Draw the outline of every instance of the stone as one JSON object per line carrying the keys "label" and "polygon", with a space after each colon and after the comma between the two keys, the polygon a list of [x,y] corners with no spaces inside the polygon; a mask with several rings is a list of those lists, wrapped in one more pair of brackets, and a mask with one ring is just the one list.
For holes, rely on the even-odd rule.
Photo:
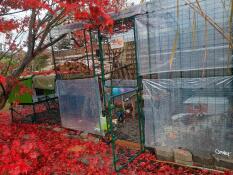
{"label": "stone", "polygon": [[155,148],[155,152],[157,157],[159,160],[174,161],[174,154],[173,149],[165,146],[156,146]]}
{"label": "stone", "polygon": [[95,143],[99,142],[99,139],[98,138],[93,136],[94,135],[88,135],[87,139],[86,137],[87,140]]}
{"label": "stone", "polygon": [[210,168],[214,168],[214,159],[212,155],[207,153],[198,152],[198,153],[193,154],[193,162],[197,165],[206,167]]}
{"label": "stone", "polygon": [[83,164],[88,165],[89,165],[89,160],[88,159],[84,157],[85,158],[80,158],[79,161],[81,161]]}
{"label": "stone", "polygon": [[60,132],[63,131],[63,128],[56,127],[52,129],[52,130],[56,132]]}
{"label": "stone", "polygon": [[97,155],[85,155],[79,158],[78,161],[79,161],[86,165],[89,165],[90,161],[94,159],[98,160],[97,161],[95,165],[95,166],[99,168],[103,168],[105,166],[105,162],[104,162],[99,154],[95,154]]}
{"label": "stone", "polygon": [[27,139],[26,140],[30,139],[30,135],[28,134],[24,134],[23,137],[23,139]]}
{"label": "stone", "polygon": [[97,144],[98,142],[99,144],[99,138],[95,138],[91,140],[93,141],[93,142]]}
{"label": "stone", "polygon": [[221,156],[217,155],[213,155],[215,162],[215,167],[219,169],[220,168],[224,168],[233,170],[233,158],[229,157],[231,158],[224,158]]}
{"label": "stone", "polygon": [[64,134],[63,135],[63,136],[68,138],[75,139],[80,139],[80,136],[78,135],[71,135],[66,133]]}
{"label": "stone", "polygon": [[192,162],[185,161],[179,160],[175,160],[176,163],[184,165],[193,166],[195,164]]}
{"label": "stone", "polygon": [[189,151],[182,149],[174,149],[174,158],[176,163],[178,163],[188,165],[193,165],[193,162],[192,155]]}
{"label": "stone", "polygon": [[71,135],[75,135],[79,134],[75,131],[70,130],[69,132],[68,130],[68,134]]}
{"label": "stone", "polygon": [[86,142],[90,141],[86,138],[87,139],[84,139],[82,140]]}
{"label": "stone", "polygon": [[83,139],[87,139],[88,137],[88,133],[86,132],[84,132],[80,134],[80,137]]}
{"label": "stone", "polygon": [[52,126],[50,125],[39,125],[38,128],[43,129],[52,129]]}
{"label": "stone", "polygon": [[67,138],[70,138],[70,135],[66,133],[64,133],[63,136]]}

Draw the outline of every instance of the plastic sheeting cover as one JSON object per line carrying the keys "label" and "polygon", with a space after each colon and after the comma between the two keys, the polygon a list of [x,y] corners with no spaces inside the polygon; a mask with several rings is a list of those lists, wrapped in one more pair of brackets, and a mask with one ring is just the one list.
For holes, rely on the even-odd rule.
{"label": "plastic sheeting cover", "polygon": [[[198,13],[188,6],[185,0],[180,0],[179,9],[179,14],[177,17],[177,8],[176,1],[170,0],[159,1],[155,0],[153,6],[155,9],[153,12],[136,17],[136,24],[137,54],[140,74],[142,75],[165,72],[178,71],[195,70],[215,68],[232,67],[232,53],[229,47],[229,43],[217,29],[215,28]],[[223,30],[227,35],[229,30],[230,0],[226,0],[222,1],[218,0],[205,0],[199,1],[201,7],[205,14],[212,18]],[[195,5],[198,6],[195,1],[191,0]],[[172,60],[171,58],[173,53],[175,54]],[[173,52],[173,47],[176,50]],[[178,37],[176,37],[178,31]]]}
{"label": "plastic sheeting cover", "polygon": [[102,128],[98,126],[100,126],[100,118],[102,110],[101,107],[101,102],[100,98],[99,87],[97,79],[93,78],[87,79],[63,80],[57,80],[56,85],[57,83],[57,88],[59,100],[60,112],[62,124],[63,127],[72,129],[77,130],[86,131],[90,133],[97,134],[103,134]]}
{"label": "plastic sheeting cover", "polygon": [[166,146],[176,148],[180,147],[188,149],[194,153],[201,152],[214,154],[218,150],[224,151],[232,156],[233,150],[233,108],[232,110],[233,98],[232,88],[233,86],[233,79],[232,75],[227,77],[194,78],[190,79],[186,78],[151,80],[147,79],[143,80],[143,85],[145,124],[145,133],[146,145],[151,147],[156,146]]}

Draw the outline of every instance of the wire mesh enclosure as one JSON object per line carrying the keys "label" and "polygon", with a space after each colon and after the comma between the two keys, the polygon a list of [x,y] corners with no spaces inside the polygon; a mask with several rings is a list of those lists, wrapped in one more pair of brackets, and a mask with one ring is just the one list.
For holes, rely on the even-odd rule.
{"label": "wire mesh enclosure", "polygon": [[[54,50],[54,60],[57,78],[57,89],[59,98],[61,118],[62,125],[67,128],[84,131],[96,134],[106,134],[105,139],[111,143],[113,154],[113,164],[116,171],[118,171],[124,167],[144,150],[144,133],[142,117],[142,102],[141,98],[142,92],[142,83],[138,73],[136,54],[135,31],[135,24],[134,17],[130,16],[129,18],[124,15],[115,18],[112,35],[109,31],[101,30],[98,27],[90,29],[85,29],[75,26],[69,25],[57,32],[58,34],[70,32],[69,34]],[[107,128],[103,126],[102,121],[107,124]],[[69,27],[74,28],[69,31]]]}
{"label": "wire mesh enclosure", "polygon": [[135,28],[134,17],[130,18],[125,18],[115,21],[113,29],[114,30],[113,35],[106,35],[105,33],[101,33],[100,38],[103,47],[102,63],[102,67],[107,67],[108,64],[109,69],[104,69],[105,76],[102,76],[103,94],[105,101],[104,110],[106,113],[109,125],[108,132],[111,138],[112,149],[113,153],[113,163],[115,170],[119,170],[123,168],[144,150],[144,138],[142,114],[141,104],[142,86],[138,72],[136,55],[135,34]]}
{"label": "wire mesh enclosure", "polygon": [[216,149],[223,150],[229,152],[233,152],[232,139],[232,106],[232,84],[229,84],[233,77],[209,77],[207,78],[196,78],[190,79],[186,78],[166,79],[147,79],[143,81],[144,85],[144,98],[145,106],[144,111],[146,118],[146,145],[151,146],[157,145],[158,146],[181,147],[189,149],[194,153],[203,152],[214,153]]}
{"label": "wire mesh enclosure", "polygon": [[137,49],[138,55],[139,71],[143,78],[143,90],[145,122],[145,142],[148,147],[162,146],[187,149],[194,154],[209,154],[229,160],[233,159],[232,151],[233,145],[233,126],[232,113],[233,97],[232,89],[233,85],[232,68],[232,0],[165,0],[163,1],[155,0],[148,4],[149,13],[144,14],[136,17]]}
{"label": "wire mesh enclosure", "polygon": [[[230,48],[232,40],[232,37],[229,32],[233,25],[229,23],[231,2],[230,0],[220,1],[222,0],[203,0],[197,3],[195,0],[186,0],[172,1],[166,0],[164,1],[155,1],[150,5],[157,8],[153,11],[144,15],[140,15],[136,20],[137,30],[138,56],[139,60],[140,74],[142,75],[166,72],[189,71],[190,74],[195,70],[201,70],[201,74],[195,76],[203,76],[208,69],[220,69],[232,67],[231,57],[232,53]],[[213,71],[212,76],[215,76]]]}

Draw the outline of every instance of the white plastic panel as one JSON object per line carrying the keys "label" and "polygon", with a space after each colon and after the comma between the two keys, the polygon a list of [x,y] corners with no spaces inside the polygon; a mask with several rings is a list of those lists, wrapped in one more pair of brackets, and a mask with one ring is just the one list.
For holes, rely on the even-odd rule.
{"label": "white plastic panel", "polygon": [[64,80],[57,80],[56,84],[58,93],[60,110],[61,119],[63,127],[82,131],[86,131],[90,133],[97,134],[103,134],[102,128],[98,126],[100,126],[100,118],[102,110],[101,107],[101,102],[100,98],[99,87],[97,79],[93,78],[86,79]]}

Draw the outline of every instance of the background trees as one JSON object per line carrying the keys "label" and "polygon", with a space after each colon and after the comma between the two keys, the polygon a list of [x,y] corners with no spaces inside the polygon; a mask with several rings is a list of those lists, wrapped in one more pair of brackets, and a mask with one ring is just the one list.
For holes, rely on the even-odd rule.
{"label": "background trees", "polygon": [[[17,77],[19,77],[32,60],[42,53],[48,48],[65,37],[65,34],[59,36],[51,41],[48,39],[51,29],[57,26],[76,21],[84,21],[92,25],[97,25],[102,28],[111,27],[113,24],[112,18],[108,15],[109,12],[116,11],[124,5],[124,0],[0,0],[0,32],[3,36],[5,40],[3,44],[6,46],[4,51],[0,55],[0,60],[5,59],[6,55],[8,58],[7,64],[0,71],[4,76],[8,75],[6,79],[4,79],[5,83],[0,81],[4,85],[6,96],[9,94]],[[16,68],[12,70],[10,68],[16,59],[15,55],[24,49],[25,53],[21,60],[16,60],[19,62]],[[5,99],[0,99],[1,100],[7,100]]]}

